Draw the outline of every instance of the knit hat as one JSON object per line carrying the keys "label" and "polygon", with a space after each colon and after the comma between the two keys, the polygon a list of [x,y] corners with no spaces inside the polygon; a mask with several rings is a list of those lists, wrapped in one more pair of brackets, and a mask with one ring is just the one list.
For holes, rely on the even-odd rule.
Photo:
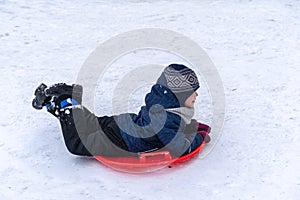
{"label": "knit hat", "polygon": [[172,64],[167,67],[164,70],[160,77],[158,78],[157,83],[158,84],[162,85],[170,89],[175,95],[179,102],[181,106],[184,106],[184,104],[187,98],[200,87],[199,84],[197,77],[194,71],[184,65],[180,64]]}

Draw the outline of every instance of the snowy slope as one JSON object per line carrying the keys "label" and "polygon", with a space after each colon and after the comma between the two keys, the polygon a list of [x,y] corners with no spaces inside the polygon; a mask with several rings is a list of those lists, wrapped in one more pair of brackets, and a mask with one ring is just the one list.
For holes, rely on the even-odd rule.
{"label": "snowy slope", "polygon": [[[117,0],[109,1],[44,1],[0,0],[0,87],[1,91],[0,146],[0,199],[153,199],[154,195],[162,200],[173,199],[230,199],[299,199],[300,195],[300,134],[300,78],[300,38],[299,33],[300,1],[188,1],[170,0],[158,1],[138,0],[122,1]],[[122,32],[145,27],[170,29],[186,35],[199,44],[208,54],[215,64],[223,81],[226,97],[226,117],[221,137],[214,149],[202,159],[195,159],[189,162],[144,175],[135,175],[116,172],[92,159],[78,157],[70,155],[64,146],[58,121],[43,110],[37,111],[30,107],[34,89],[41,81],[49,84],[60,82],[71,83],[75,81],[81,66],[90,53],[102,42]],[[146,53],[137,53],[136,59],[124,58],[115,63],[115,67],[131,67],[149,63],[154,60],[158,63],[163,64],[181,60],[170,55],[155,53],[149,58]],[[102,88],[107,95],[99,91],[94,99],[99,99],[96,108],[96,114],[112,114],[110,98],[110,84],[102,84]],[[211,117],[207,104],[208,102],[205,87],[202,91],[203,99],[199,101],[199,119],[209,124]],[[135,112],[142,104],[143,94],[148,88],[142,88],[133,98],[131,111]],[[115,84],[123,72],[114,69],[108,78],[108,83]]]}

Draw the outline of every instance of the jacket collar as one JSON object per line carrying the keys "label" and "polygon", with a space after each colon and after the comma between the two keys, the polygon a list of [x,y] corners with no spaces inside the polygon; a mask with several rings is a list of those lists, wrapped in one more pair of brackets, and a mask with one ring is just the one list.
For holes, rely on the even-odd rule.
{"label": "jacket collar", "polygon": [[185,124],[190,124],[191,122],[192,117],[193,119],[194,113],[194,108],[183,107],[179,107],[177,108],[172,108],[164,109],[168,112],[170,112],[178,115],[187,123]]}

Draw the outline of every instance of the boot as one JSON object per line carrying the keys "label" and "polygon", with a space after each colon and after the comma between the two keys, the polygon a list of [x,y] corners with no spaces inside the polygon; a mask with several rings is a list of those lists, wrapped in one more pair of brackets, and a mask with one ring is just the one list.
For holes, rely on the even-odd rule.
{"label": "boot", "polygon": [[43,82],[42,84],[38,86],[34,93],[35,97],[32,102],[32,106],[36,109],[40,110],[41,109],[46,105],[47,109],[51,106],[59,107],[60,108],[75,104],[76,105],[81,104],[82,100],[82,90],[83,90],[81,85],[74,84],[72,85],[68,85],[64,83],[60,83],[52,85],[53,86],[47,87]]}
{"label": "boot", "polygon": [[46,102],[47,111],[54,115],[54,116],[59,118],[62,113],[69,114],[71,108],[77,105],[80,105],[82,101],[82,87],[83,86],[74,84],[72,85],[68,85],[64,83],[59,83],[51,86],[45,90],[45,95],[47,96],[51,96],[51,100],[47,104]]}
{"label": "boot", "polygon": [[[72,85],[68,85],[64,83],[59,83],[51,86],[45,90],[45,94],[46,96],[50,96],[62,101],[62,100],[70,98],[78,102],[78,104],[81,104],[82,100],[82,95],[83,89],[81,85],[74,84]],[[58,103],[60,103],[59,101]]]}
{"label": "boot", "polygon": [[39,110],[43,108],[46,104],[47,103],[51,100],[51,97],[47,96],[46,97],[45,90],[48,87],[43,83],[41,83],[36,89],[34,94],[35,96],[35,97],[32,102],[32,105],[34,108]]}

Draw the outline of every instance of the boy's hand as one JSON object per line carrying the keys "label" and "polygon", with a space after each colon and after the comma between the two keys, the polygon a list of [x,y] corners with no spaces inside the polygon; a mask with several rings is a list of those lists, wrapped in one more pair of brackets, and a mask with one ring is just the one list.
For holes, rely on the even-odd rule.
{"label": "boy's hand", "polygon": [[205,142],[205,143],[209,143],[211,140],[210,136],[208,134],[210,133],[211,129],[211,127],[209,125],[198,122],[197,123],[197,133],[201,135]]}
{"label": "boy's hand", "polygon": [[184,133],[187,134],[192,134],[197,132],[198,128],[198,122],[194,119],[192,119],[190,124],[186,124],[188,125],[185,127]]}
{"label": "boy's hand", "polygon": [[197,123],[197,131],[204,131],[208,133],[210,133],[211,129],[212,128],[208,125],[198,122]]}
{"label": "boy's hand", "polygon": [[211,139],[209,135],[208,136],[209,133],[205,131],[197,131],[197,134],[201,135],[205,142],[205,143],[209,143]]}
{"label": "boy's hand", "polygon": [[190,124],[187,125],[185,131],[183,132],[188,133],[193,133],[199,131],[205,131],[209,133],[211,132],[211,127],[209,125],[198,122],[194,119],[192,119]]}
{"label": "boy's hand", "polygon": [[211,139],[209,135],[210,131],[211,131],[211,127],[205,124],[200,123],[198,122],[194,119],[192,119],[191,123],[187,125],[184,131],[185,134],[191,134],[196,132],[197,134],[201,135],[206,144],[208,143],[212,140]]}
{"label": "boy's hand", "polygon": [[185,131],[184,131],[186,134],[193,133],[201,131],[207,132],[209,134],[211,131],[211,127],[208,125],[198,122],[194,119],[192,119],[190,124],[187,125]]}

